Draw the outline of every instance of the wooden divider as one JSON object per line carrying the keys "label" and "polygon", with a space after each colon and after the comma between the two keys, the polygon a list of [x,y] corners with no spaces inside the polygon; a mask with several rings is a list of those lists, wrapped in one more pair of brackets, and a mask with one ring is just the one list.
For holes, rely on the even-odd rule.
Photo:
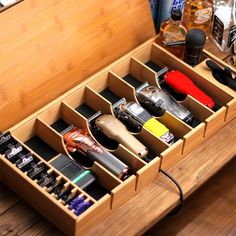
{"label": "wooden divider", "polygon": [[143,83],[148,81],[149,85],[156,86],[158,87],[159,86],[156,82],[156,73],[144,64],[139,61],[134,57],[132,57],[131,60],[130,70],[130,74],[136,79]]}
{"label": "wooden divider", "polygon": [[108,79],[109,77],[108,83],[108,87],[113,93],[122,98],[125,98],[127,102],[132,101],[138,102],[135,94],[135,90],[132,86],[127,83],[126,83],[119,77],[113,73],[111,72],[109,72]]}
{"label": "wooden divider", "polygon": [[182,121],[174,116],[168,112],[164,112],[166,113],[161,117],[157,117],[156,119],[167,126],[171,133],[172,132],[177,138],[182,139],[183,137],[183,136],[190,132],[193,129],[188,125],[187,125]]}
{"label": "wooden divider", "polygon": [[76,112],[73,108],[68,105],[64,103],[61,104],[62,108],[62,116],[61,118],[69,124],[72,124],[77,127],[87,130],[87,121],[80,113]]}
{"label": "wooden divider", "polygon": [[112,104],[108,101],[106,99],[93,89],[89,87],[86,87],[86,91],[85,100],[86,104],[88,105],[96,111],[100,111],[104,114],[111,114],[113,113],[112,108]]}
{"label": "wooden divider", "polygon": [[43,140],[50,146],[55,149],[58,153],[60,153],[68,155],[68,154],[65,148],[64,147],[64,143],[62,137],[52,128],[47,124],[46,124],[38,118],[37,117],[36,123],[36,127],[38,136]]}

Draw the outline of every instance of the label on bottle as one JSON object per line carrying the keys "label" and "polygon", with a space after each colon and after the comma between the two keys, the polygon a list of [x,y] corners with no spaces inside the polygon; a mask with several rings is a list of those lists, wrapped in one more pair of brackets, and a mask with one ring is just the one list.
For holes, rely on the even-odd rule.
{"label": "label on bottle", "polygon": [[210,8],[206,8],[204,9],[198,10],[195,12],[195,16],[194,23],[199,24],[203,24],[210,20],[211,18],[212,13],[212,9],[209,7]]}
{"label": "label on bottle", "polygon": [[175,42],[181,41],[185,39],[184,35],[180,32],[164,32],[163,34],[164,40],[166,43]]}
{"label": "label on bottle", "polygon": [[184,2],[186,1],[182,0],[173,0],[171,9],[169,10],[174,9],[178,9],[182,10],[184,6]]}
{"label": "label on bottle", "polygon": [[228,48],[230,48],[235,41],[236,39],[236,25],[235,25],[231,26],[231,27],[229,31],[228,45],[227,43]]}
{"label": "label on bottle", "polygon": [[215,15],[214,14],[213,22],[212,31],[212,35],[213,37],[219,45],[222,45],[223,37],[224,29],[224,25],[222,21]]}

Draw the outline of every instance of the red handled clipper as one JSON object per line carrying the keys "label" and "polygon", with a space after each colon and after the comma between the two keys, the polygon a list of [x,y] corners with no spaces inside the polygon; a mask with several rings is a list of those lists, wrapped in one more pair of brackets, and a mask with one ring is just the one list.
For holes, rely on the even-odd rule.
{"label": "red handled clipper", "polygon": [[211,98],[207,95],[194,84],[186,75],[179,71],[175,70],[170,70],[172,71],[168,71],[164,76],[164,80],[166,84],[167,84],[173,89],[177,92],[187,95],[190,95],[197,100],[203,104],[211,109],[215,106],[215,103],[212,98]]}

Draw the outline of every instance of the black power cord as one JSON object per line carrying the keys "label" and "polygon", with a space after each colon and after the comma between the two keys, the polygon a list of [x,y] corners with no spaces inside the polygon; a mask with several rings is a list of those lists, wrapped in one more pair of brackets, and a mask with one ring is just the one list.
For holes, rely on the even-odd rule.
{"label": "black power cord", "polygon": [[162,173],[170,179],[177,187],[179,191],[180,197],[180,203],[173,211],[168,214],[170,216],[176,215],[182,208],[184,203],[184,196],[183,191],[180,185],[177,181],[176,179],[175,179],[168,173],[164,170],[162,169],[160,169],[161,174]]}

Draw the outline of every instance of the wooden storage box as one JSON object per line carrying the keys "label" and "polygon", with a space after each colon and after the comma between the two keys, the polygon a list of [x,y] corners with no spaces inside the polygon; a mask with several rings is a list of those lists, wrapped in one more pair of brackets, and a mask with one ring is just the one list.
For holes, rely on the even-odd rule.
{"label": "wooden storage box", "polygon": [[[200,66],[195,68],[190,67],[162,48],[155,43],[156,38],[148,1],[136,0],[123,1],[119,0],[108,2],[104,0],[82,2],[77,0],[43,1],[25,0],[17,5],[1,13],[0,18],[3,25],[8,26],[2,29],[1,44],[1,60],[0,71],[1,75],[0,90],[1,107],[0,112],[1,120],[0,127],[1,131],[10,131],[13,137],[24,147],[33,154],[38,163],[44,165],[48,173],[53,173],[57,179],[63,181],[65,187],[78,196],[82,196],[93,205],[78,217],[46,189],[41,187],[2,155],[0,159],[0,177],[7,185],[23,197],[47,218],[68,235],[79,235],[83,234],[129,200],[136,194],[157,178],[160,166],[167,169],[191,151],[221,127],[235,117],[235,94],[222,88],[218,83],[205,77],[205,71],[200,71]],[[107,189],[109,193],[97,200],[74,184],[51,165],[51,161],[61,153],[68,154],[64,145],[63,138],[51,125],[61,119],[70,124],[81,127],[90,131],[86,117],[77,110],[80,105],[85,104],[95,110],[103,113],[113,114],[111,103],[100,94],[104,89],[108,89],[118,96],[131,100],[137,101],[134,88],[123,79],[129,74],[142,83],[146,81],[155,86],[156,72],[147,65],[151,61],[158,65],[180,70],[190,77],[199,87],[210,95],[220,107],[216,112],[207,108],[190,96],[180,103],[185,106],[202,122],[194,129],[167,112],[161,117],[155,118],[165,124],[178,139],[172,146],[168,145],[144,128],[138,133],[134,135],[152,151],[156,156],[149,164],[121,145],[110,151],[129,166],[134,174],[123,182],[108,171],[98,163],[93,164],[92,171],[96,176],[100,185]],[[31,144],[35,137],[37,141],[47,143],[47,153],[52,155],[46,157]]]}

